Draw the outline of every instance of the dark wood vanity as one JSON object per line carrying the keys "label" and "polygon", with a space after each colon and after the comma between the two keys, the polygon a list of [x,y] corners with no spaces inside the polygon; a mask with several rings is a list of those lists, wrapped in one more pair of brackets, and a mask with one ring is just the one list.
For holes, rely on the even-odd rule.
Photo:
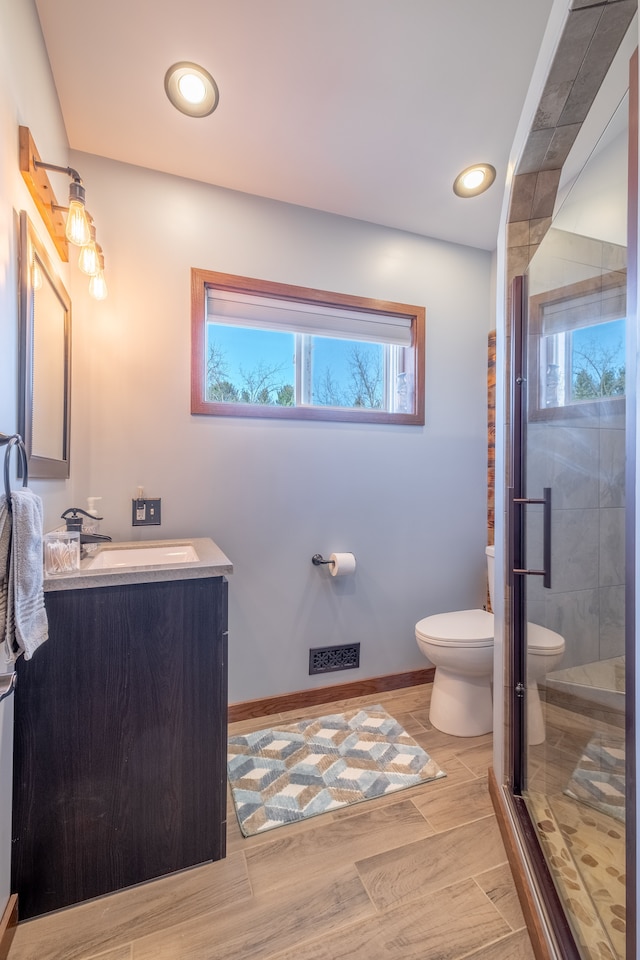
{"label": "dark wood vanity", "polygon": [[200,575],[193,579],[120,582],[110,585],[46,590],[50,638],[29,661],[18,660],[15,711],[12,888],[18,895],[22,920],[201,863],[225,857],[226,823],[227,601],[227,578]]}

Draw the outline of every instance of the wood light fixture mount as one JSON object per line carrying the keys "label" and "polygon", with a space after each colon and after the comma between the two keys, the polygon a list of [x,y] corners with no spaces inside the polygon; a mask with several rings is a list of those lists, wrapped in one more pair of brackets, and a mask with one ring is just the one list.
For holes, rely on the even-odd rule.
{"label": "wood light fixture mount", "polygon": [[[19,126],[19,162],[22,175],[62,262],[69,262],[69,243],[80,247],[79,269],[89,277],[89,293],[94,299],[101,300],[107,296],[107,289],[104,277],[104,257],[101,246],[96,242],[95,224],[85,208],[85,190],[79,173],[70,167],[42,161],[28,127]],[[59,205],[48,177],[47,170],[63,174],[70,178],[68,200],[68,206]]]}
{"label": "wood light fixture mount", "polygon": [[19,126],[19,159],[20,171],[58,253],[63,262],[69,262],[69,246],[65,233],[65,219],[63,215],[63,210],[58,203],[46,171],[43,167],[36,166],[35,162],[42,162],[28,127]]}

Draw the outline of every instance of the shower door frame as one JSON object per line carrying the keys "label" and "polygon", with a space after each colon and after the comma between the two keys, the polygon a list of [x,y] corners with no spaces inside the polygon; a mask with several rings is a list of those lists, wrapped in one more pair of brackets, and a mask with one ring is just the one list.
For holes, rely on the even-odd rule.
{"label": "shower door frame", "polygon": [[[637,846],[637,794],[636,671],[637,667],[636,646],[636,522],[637,513],[635,493],[636,487],[637,378],[633,375],[626,387],[626,468],[625,483],[627,492],[625,522],[625,742],[626,832],[626,880],[627,958],[637,957],[637,899],[638,895],[637,872],[638,867]],[[639,161],[639,59],[637,47],[630,60],[629,81],[628,213],[627,298],[627,356],[636,358],[638,346],[638,231],[640,166]]]}
{"label": "shower door frame", "polygon": [[[564,960],[582,960],[523,795],[526,763],[526,664],[525,557],[524,516],[526,511],[524,461],[526,447],[527,393],[526,278],[516,275],[511,284],[510,433],[511,463],[510,467],[511,485],[507,492],[507,561],[506,584],[511,617],[505,628],[510,654],[507,666],[510,715],[508,753],[510,806],[535,884],[535,893],[548,931]],[[637,901],[636,748],[636,682],[636,592],[635,588],[636,562],[636,375],[626,380],[625,449],[626,453],[625,548],[625,724],[626,850],[626,960],[636,958],[637,933],[636,908]],[[630,60],[629,114],[627,321],[626,355],[635,361],[638,341],[637,326],[638,189],[639,166],[638,157],[638,49]]]}
{"label": "shower door frame", "polygon": [[525,514],[526,510],[525,469],[527,397],[526,277],[515,276],[511,286],[511,356],[510,360],[511,462],[511,485],[508,490],[506,576],[511,615],[510,628],[505,629],[509,641],[508,686],[510,690],[510,716],[508,753],[510,769],[509,785],[512,811],[519,829],[519,834],[536,886],[535,892],[543,911],[548,931],[552,934],[564,960],[582,960],[545,856],[522,793],[525,782],[526,758],[526,706],[525,691],[527,679],[526,644],[525,573],[514,574],[514,570],[525,570]]}

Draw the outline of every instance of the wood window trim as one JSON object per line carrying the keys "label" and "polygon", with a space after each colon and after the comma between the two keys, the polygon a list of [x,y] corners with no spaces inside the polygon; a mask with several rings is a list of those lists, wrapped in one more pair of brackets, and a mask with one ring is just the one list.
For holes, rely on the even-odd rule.
{"label": "wood window trim", "polygon": [[541,342],[543,337],[544,310],[546,306],[567,302],[594,293],[626,287],[626,273],[622,271],[611,271],[603,275],[591,278],[569,285],[529,297],[528,301],[529,323],[529,332],[527,348],[528,362],[528,390],[529,398],[528,421],[564,420],[587,416],[595,416],[600,412],[605,411],[609,414],[624,414],[626,404],[625,397],[605,397],[591,401],[555,407],[542,407],[539,375]]}
{"label": "wood window trim", "polygon": [[[191,414],[254,418],[308,420],[407,425],[425,425],[425,307],[365,298],[275,282],[192,268],[191,273]],[[205,333],[206,297],[208,288],[296,301],[328,307],[332,306],[355,309],[373,313],[390,313],[410,318],[412,334],[413,373],[415,388],[415,410],[411,413],[396,413],[369,409],[333,408],[313,406],[280,407],[271,405],[215,402],[205,400]]]}

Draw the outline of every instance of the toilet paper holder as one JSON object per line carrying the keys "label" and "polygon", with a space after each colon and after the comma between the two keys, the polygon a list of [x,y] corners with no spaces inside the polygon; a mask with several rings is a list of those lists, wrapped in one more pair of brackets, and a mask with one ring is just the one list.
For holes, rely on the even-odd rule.
{"label": "toilet paper holder", "polygon": [[340,553],[334,552],[327,561],[319,554],[315,554],[312,558],[312,563],[316,566],[325,565],[329,566],[329,572],[332,578],[348,576],[354,573],[356,568],[356,557],[351,553]]}
{"label": "toilet paper holder", "polygon": [[336,561],[331,559],[327,560],[323,559],[322,554],[316,554],[311,558],[312,562],[315,566],[326,564],[334,564]]}

